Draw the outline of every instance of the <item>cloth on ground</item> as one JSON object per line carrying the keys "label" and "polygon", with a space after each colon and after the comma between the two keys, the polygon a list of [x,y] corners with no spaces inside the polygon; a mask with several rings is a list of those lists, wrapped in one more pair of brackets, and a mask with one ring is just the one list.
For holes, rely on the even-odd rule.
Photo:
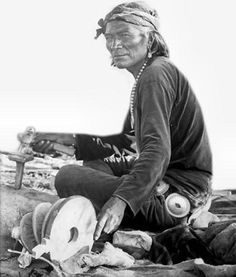
{"label": "cloth on ground", "polygon": [[197,258],[202,258],[206,262],[212,264],[218,264],[217,258],[214,255],[210,250],[207,245],[197,234],[190,226],[186,225],[178,225],[178,226],[168,229],[158,234],[153,237],[153,242],[151,248],[149,252],[149,259],[154,262],[163,264],[168,265],[175,264],[187,260]]}
{"label": "cloth on ground", "polygon": [[214,265],[229,264],[236,264],[236,220],[229,220],[225,221],[212,223],[208,228],[200,232],[187,225],[178,225],[154,236],[152,246],[149,252],[149,259],[156,263],[159,263],[169,265],[178,263],[187,260],[197,258],[202,258],[206,263]]}
{"label": "cloth on ground", "polygon": [[226,264],[236,264],[236,220],[234,219],[235,220],[230,220],[218,222],[216,222],[210,225],[203,234],[202,238],[209,247],[212,253],[220,260],[221,264],[225,263]]}

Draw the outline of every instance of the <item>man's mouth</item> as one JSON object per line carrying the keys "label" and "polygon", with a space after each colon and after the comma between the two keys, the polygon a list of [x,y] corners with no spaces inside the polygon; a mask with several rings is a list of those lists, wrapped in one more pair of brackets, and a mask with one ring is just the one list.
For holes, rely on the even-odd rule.
{"label": "man's mouth", "polygon": [[113,58],[117,58],[126,56],[128,54],[115,54],[114,53]]}

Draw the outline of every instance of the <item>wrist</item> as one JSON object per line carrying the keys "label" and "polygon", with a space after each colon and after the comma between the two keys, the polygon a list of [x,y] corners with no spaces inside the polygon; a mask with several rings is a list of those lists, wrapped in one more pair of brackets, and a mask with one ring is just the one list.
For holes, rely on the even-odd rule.
{"label": "wrist", "polygon": [[75,156],[76,160],[81,160],[81,157],[79,149],[79,137],[78,135],[74,133],[72,136],[73,136],[73,146],[75,150]]}
{"label": "wrist", "polygon": [[119,195],[113,195],[112,197],[115,201],[121,203],[119,204],[125,208],[127,205],[126,201],[118,196]]}

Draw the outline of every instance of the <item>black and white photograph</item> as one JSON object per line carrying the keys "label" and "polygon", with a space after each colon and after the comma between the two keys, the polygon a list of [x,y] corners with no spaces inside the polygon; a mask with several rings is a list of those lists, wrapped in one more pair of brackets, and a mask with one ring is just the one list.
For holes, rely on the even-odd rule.
{"label": "black and white photograph", "polygon": [[0,0],[0,233],[0,276],[46,276],[53,277],[88,276],[121,277],[157,276],[190,277],[201,276],[232,277],[236,275],[236,97],[235,66],[236,62],[235,5],[234,0],[146,0],[142,1],[124,0],[81,1],[76,0]]}

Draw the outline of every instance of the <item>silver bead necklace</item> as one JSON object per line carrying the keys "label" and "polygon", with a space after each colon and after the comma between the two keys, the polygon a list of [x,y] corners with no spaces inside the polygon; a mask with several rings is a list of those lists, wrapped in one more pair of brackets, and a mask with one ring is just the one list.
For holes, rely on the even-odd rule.
{"label": "silver bead necklace", "polygon": [[146,60],[139,71],[139,72],[136,77],[135,80],[134,84],[131,91],[130,100],[130,107],[131,123],[131,127],[133,130],[134,124],[134,99],[136,91],[136,87],[140,77],[142,73],[146,67],[147,63],[147,60]]}

